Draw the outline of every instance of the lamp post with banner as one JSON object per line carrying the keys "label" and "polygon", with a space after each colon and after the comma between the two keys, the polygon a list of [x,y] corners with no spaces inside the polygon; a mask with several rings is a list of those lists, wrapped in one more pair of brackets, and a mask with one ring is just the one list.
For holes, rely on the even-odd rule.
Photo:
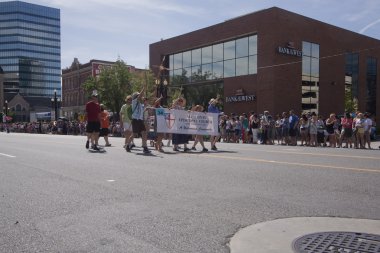
{"label": "lamp post with banner", "polygon": [[162,105],[166,105],[167,101],[167,87],[168,83],[166,79],[163,79],[162,75],[161,77],[160,75],[160,79],[156,79],[155,81],[156,87],[156,97],[158,98],[162,97]]}
{"label": "lamp post with banner", "polygon": [[60,98],[57,97],[57,91],[55,88],[54,92],[54,96],[55,97],[51,98],[52,105],[54,109],[55,114],[54,117],[55,121],[59,120],[58,119],[58,109],[60,101]]}
{"label": "lamp post with banner", "polygon": [[4,104],[3,111],[3,117],[2,122],[3,120],[4,127],[7,133],[9,133],[9,129],[7,124],[8,116],[8,102],[6,99]]}

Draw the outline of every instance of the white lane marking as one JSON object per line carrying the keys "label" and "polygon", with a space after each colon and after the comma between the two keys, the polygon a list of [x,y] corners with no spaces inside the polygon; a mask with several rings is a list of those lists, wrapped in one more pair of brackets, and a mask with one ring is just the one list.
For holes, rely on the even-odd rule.
{"label": "white lane marking", "polygon": [[110,179],[108,180],[106,181],[108,182],[114,182],[116,180]]}
{"label": "white lane marking", "polygon": [[0,153],[0,155],[8,157],[14,158],[17,156],[10,155],[8,154]]}

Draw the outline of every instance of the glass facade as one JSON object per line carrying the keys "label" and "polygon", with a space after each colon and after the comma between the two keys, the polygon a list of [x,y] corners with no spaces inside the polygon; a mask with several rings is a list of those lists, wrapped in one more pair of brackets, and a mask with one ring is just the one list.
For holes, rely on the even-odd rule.
{"label": "glass facade", "polygon": [[372,114],[372,115],[376,115],[376,95],[377,89],[376,91],[377,77],[377,59],[373,57],[368,57],[367,59],[367,63],[366,84],[366,112],[368,112]]}
{"label": "glass facade", "polygon": [[302,42],[302,103],[302,112],[314,112],[318,114],[319,106],[319,45],[314,43],[306,42]]}
{"label": "glass facade", "polygon": [[4,71],[4,92],[18,92],[24,96],[37,96],[52,97],[55,89],[60,97],[61,93],[61,71],[60,28],[60,10],[53,8],[16,1],[11,1],[7,2],[0,2],[0,65]]}
{"label": "glass facade", "polygon": [[171,55],[169,55],[169,79],[171,84],[176,85],[189,84],[197,82],[253,74],[257,74],[257,34],[249,36],[203,47]]}
{"label": "glass facade", "polygon": [[345,56],[345,110],[348,111],[356,111],[358,108],[359,86],[359,54],[357,53],[347,53]]}

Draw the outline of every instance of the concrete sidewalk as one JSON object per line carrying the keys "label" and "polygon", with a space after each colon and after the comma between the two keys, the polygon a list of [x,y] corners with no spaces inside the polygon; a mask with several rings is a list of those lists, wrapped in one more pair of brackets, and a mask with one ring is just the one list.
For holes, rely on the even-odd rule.
{"label": "concrete sidewalk", "polygon": [[293,248],[293,242],[298,238],[308,234],[323,232],[338,232],[338,231],[373,234],[380,235],[380,220],[357,219],[345,218],[323,217],[298,217],[294,218],[281,219],[255,224],[238,231],[231,239],[229,245],[232,253],[294,253]]}

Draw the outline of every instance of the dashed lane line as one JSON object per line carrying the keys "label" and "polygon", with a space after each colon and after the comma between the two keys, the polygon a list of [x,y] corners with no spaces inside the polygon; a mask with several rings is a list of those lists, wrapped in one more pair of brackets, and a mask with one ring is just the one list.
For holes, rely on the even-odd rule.
{"label": "dashed lane line", "polygon": [[3,153],[0,153],[1,156],[7,156],[5,157],[15,158],[16,156],[11,155]]}

